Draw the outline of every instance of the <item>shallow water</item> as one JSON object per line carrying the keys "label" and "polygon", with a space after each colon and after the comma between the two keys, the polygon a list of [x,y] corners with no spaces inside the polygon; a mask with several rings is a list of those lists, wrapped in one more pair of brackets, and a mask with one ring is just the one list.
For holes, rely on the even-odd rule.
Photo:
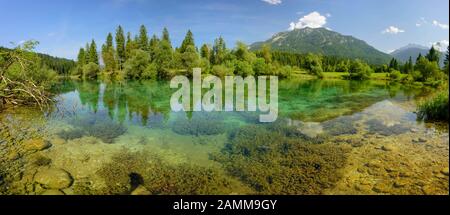
{"label": "shallow water", "polygon": [[81,82],[67,81],[54,89],[57,95],[55,107],[45,115],[32,108],[10,108],[0,114],[0,193],[7,194],[233,194],[448,194],[448,125],[418,122],[414,111],[419,100],[429,94],[428,90],[407,88],[383,82],[363,82],[336,80],[300,80],[279,82],[279,117],[276,122],[265,124],[258,122],[258,113],[251,112],[177,113],[171,111],[169,102],[172,91],[167,83],[150,81],[119,83]]}

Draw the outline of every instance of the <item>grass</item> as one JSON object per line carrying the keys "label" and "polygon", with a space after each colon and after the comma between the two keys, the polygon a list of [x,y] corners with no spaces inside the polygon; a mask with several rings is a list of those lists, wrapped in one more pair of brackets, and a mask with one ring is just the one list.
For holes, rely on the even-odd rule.
{"label": "grass", "polygon": [[447,121],[449,120],[449,97],[448,88],[447,90],[443,90],[439,92],[434,96],[424,101],[418,105],[418,115],[419,119],[424,120]]}

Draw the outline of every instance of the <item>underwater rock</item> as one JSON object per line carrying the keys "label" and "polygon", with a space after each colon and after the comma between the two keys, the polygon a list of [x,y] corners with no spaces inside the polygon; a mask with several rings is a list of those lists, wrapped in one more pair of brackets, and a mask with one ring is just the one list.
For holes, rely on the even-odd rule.
{"label": "underwater rock", "polygon": [[440,172],[445,175],[448,176],[449,176],[449,167],[444,167],[446,168],[443,168]]}
{"label": "underwater rock", "polygon": [[50,140],[51,145],[52,144],[55,145],[62,145],[66,143],[66,140],[62,138],[56,137]]}
{"label": "underwater rock", "polygon": [[65,195],[65,193],[59,190],[55,189],[50,189],[52,190],[46,190],[40,194],[43,195],[53,195],[51,196],[60,195]]}
{"label": "underwater rock", "polygon": [[39,151],[52,147],[50,146],[52,146],[49,142],[45,141],[42,139],[31,139],[27,141],[23,142],[25,150],[30,151],[34,151],[32,152]]}
{"label": "underwater rock", "polygon": [[380,148],[384,151],[393,151],[397,149],[393,146],[391,145],[384,145]]}
{"label": "underwater rock", "polygon": [[319,135],[323,133],[323,128],[320,123],[310,122],[305,122],[307,123],[302,123],[298,129],[300,132],[310,138],[315,138]]}
{"label": "underwater rock", "polygon": [[378,193],[389,193],[390,191],[390,186],[385,182],[380,182],[376,184],[375,184],[373,188],[373,192],[374,191]]}
{"label": "underwater rock", "polygon": [[36,182],[40,184],[45,188],[50,189],[63,189],[71,186],[73,180],[70,174],[64,170],[60,169],[44,169],[46,170],[42,170],[38,171],[34,177],[35,182]]}
{"label": "underwater rock", "polygon": [[147,190],[144,186],[140,185],[137,188],[131,192],[131,195],[151,195],[151,192]]}

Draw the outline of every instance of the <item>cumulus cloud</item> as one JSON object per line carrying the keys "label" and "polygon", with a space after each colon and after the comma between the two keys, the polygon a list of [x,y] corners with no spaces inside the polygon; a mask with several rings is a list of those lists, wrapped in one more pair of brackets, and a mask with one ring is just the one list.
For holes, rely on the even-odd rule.
{"label": "cumulus cloud", "polygon": [[282,0],[261,0],[269,4],[273,5],[277,5],[282,3]]}
{"label": "cumulus cloud", "polygon": [[436,20],[432,20],[434,21],[432,22],[434,26],[441,27],[439,28],[445,29],[449,29],[449,25],[447,24],[441,23]]}
{"label": "cumulus cloud", "polygon": [[291,22],[290,25],[289,30],[300,29],[308,27],[311,28],[320,28],[324,26],[327,22],[327,17],[325,16],[323,16],[319,13],[315,11],[313,12],[308,14],[299,19],[297,22]]}
{"label": "cumulus cloud", "polygon": [[381,32],[384,34],[396,34],[405,32],[405,31],[397,27],[393,26],[390,26]]}
{"label": "cumulus cloud", "polygon": [[432,43],[433,47],[438,50],[442,52],[445,52],[446,51],[448,46],[449,46],[449,41],[447,40],[443,40],[436,42]]}

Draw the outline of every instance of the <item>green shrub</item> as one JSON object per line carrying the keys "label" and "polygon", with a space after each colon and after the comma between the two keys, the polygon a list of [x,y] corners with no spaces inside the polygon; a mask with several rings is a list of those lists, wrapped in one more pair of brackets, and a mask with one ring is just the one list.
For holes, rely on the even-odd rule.
{"label": "green shrub", "polygon": [[396,70],[392,70],[389,75],[390,79],[394,81],[399,81],[401,79],[401,75],[400,71]]}
{"label": "green shrub", "polygon": [[369,65],[368,65],[360,60],[355,60],[351,65],[349,69],[349,78],[353,80],[365,80],[369,79],[372,72],[373,72]]}
{"label": "green shrub", "polygon": [[92,62],[83,66],[83,70],[82,68],[83,74],[83,78],[86,79],[95,79],[100,72],[100,70],[99,66],[95,63],[92,63]]}
{"label": "green shrub", "polygon": [[418,118],[422,120],[431,120],[448,121],[449,119],[449,95],[448,91],[443,91],[441,92],[429,99],[419,104],[418,109]]}

